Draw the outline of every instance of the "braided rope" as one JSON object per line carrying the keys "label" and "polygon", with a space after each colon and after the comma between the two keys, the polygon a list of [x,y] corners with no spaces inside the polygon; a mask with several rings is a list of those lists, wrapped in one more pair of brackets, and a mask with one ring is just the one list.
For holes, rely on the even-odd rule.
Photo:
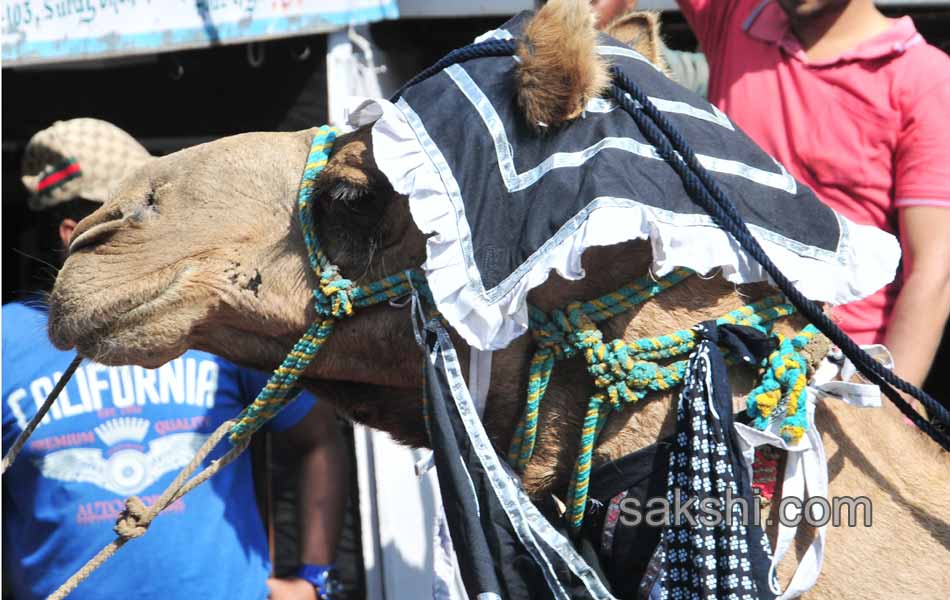
{"label": "braided rope", "polygon": [[319,285],[313,292],[315,309],[319,319],[308,328],[273,374],[255,400],[242,411],[231,430],[230,439],[233,444],[242,443],[293,400],[300,392],[299,379],[333,332],[336,321],[352,316],[356,308],[370,306],[407,295],[416,290],[427,291],[424,278],[419,271],[405,271],[357,288],[351,280],[342,277],[337,267],[331,263],[319,244],[312,209],[312,190],[316,179],[325,167],[338,132],[334,127],[322,126],[314,137],[298,190],[298,214],[311,268],[319,280]]}
{"label": "braided rope", "polygon": [[[527,397],[523,413],[516,428],[508,454],[509,462],[522,472],[531,459],[536,441],[540,403],[545,393],[556,361],[579,354],[583,357],[599,391],[590,398],[582,427],[580,444],[568,493],[569,522],[575,530],[582,525],[588,494],[593,450],[610,410],[618,411],[628,404],[635,403],[651,392],[666,391],[682,383],[688,359],[664,365],[654,362],[685,355],[695,347],[698,335],[690,328],[669,334],[627,342],[623,340],[603,341],[603,334],[595,324],[625,312],[684,280],[692,273],[685,269],[679,269],[658,280],[644,276],[616,291],[591,301],[571,303],[564,311],[556,310],[547,314],[533,307],[530,311],[531,328],[537,347],[530,364]],[[783,430],[793,434],[796,426],[804,432],[806,414],[804,401],[805,361],[798,353],[814,335],[813,329],[807,329],[793,340],[780,340],[780,348],[766,364],[764,380],[768,385],[759,396],[777,391],[779,399],[786,398],[786,409],[791,413]],[[794,312],[794,307],[786,303],[782,295],[774,295],[730,312],[717,320],[717,324],[733,324],[754,327],[766,332],[773,322]],[[777,403],[759,423],[765,423],[783,410]],[[793,363],[798,369],[785,368],[785,362]],[[757,406],[766,406],[760,399]],[[750,413],[753,400],[750,395]]]}
{"label": "braided rope", "polygon": [[508,456],[509,462],[522,472],[530,460],[535,446],[540,402],[547,388],[555,360],[569,357],[586,347],[569,338],[576,328],[591,331],[590,336],[599,334],[595,327],[578,327],[574,325],[583,319],[591,323],[597,323],[619,315],[646,301],[687,278],[692,273],[685,269],[677,269],[657,281],[651,275],[645,275],[615,291],[596,299],[581,303],[572,303],[567,309],[569,315],[561,311],[554,311],[549,315],[533,307],[529,307],[530,329],[538,347],[530,364],[528,394],[524,412],[516,428]]}
{"label": "braided rope", "polygon": [[753,426],[765,430],[777,415],[785,415],[779,432],[788,443],[798,443],[807,428],[807,395],[806,391],[808,371],[807,359],[800,352],[819,332],[813,325],[808,325],[795,337],[790,339],[779,336],[779,346],[767,359],[768,366],[759,385],[748,394],[747,413],[754,418]]}
{"label": "braided rope", "polygon": [[[531,458],[535,444],[540,401],[544,397],[555,360],[571,357],[582,351],[597,385],[606,391],[611,405],[620,408],[620,400],[634,403],[650,392],[666,390],[682,381],[682,372],[685,362],[662,367],[652,362],[686,354],[695,346],[695,332],[688,328],[661,337],[639,339],[628,343],[618,339],[604,345],[600,331],[592,324],[620,314],[620,310],[610,312],[586,309],[607,303],[605,298],[622,294],[632,306],[643,302],[684,279],[691,272],[681,268],[649,287],[642,286],[648,275],[607,296],[569,308],[573,318],[569,318],[561,311],[553,311],[549,316],[536,308],[531,310],[531,325],[537,348],[530,364],[528,392],[525,409],[515,431],[508,456],[509,462],[522,472]],[[782,296],[775,295],[731,312],[720,319],[720,323],[759,325],[791,314],[791,307],[782,303]]]}
{"label": "braided rope", "polygon": [[349,280],[342,280],[327,268],[329,262],[316,241],[315,229],[311,207],[311,192],[316,178],[328,162],[330,149],[337,135],[336,128],[322,126],[314,137],[298,190],[298,213],[311,267],[317,274],[320,282],[319,293],[315,290],[316,307],[321,320],[311,325],[291,350],[252,403],[242,411],[231,430],[229,438],[234,445],[247,439],[298,395],[300,390],[297,384],[300,377],[333,330],[334,317],[340,318],[353,312],[347,292]]}
{"label": "braided rope", "polygon": [[[643,356],[667,359],[688,354],[699,342],[695,330],[682,330],[669,335],[639,339],[630,343],[617,339],[605,345],[601,340],[601,333],[590,323],[576,344],[581,347],[596,386],[602,390],[590,398],[582,432],[579,454],[576,459],[568,499],[569,521],[574,530],[579,529],[583,522],[587,500],[593,450],[610,410],[620,411],[628,404],[635,403],[651,392],[666,391],[682,384],[689,359],[684,359],[662,366]],[[794,307],[784,302],[783,295],[774,295],[730,312],[716,321],[717,325],[732,324],[753,327],[768,334],[773,322],[795,312]],[[793,372],[780,376],[771,376],[780,384],[783,396],[790,396],[798,392],[797,384],[807,379],[795,377]],[[774,369],[770,362],[765,369],[766,376]],[[801,365],[806,363],[796,352],[796,356]],[[804,409],[806,404],[803,400],[799,405]]]}

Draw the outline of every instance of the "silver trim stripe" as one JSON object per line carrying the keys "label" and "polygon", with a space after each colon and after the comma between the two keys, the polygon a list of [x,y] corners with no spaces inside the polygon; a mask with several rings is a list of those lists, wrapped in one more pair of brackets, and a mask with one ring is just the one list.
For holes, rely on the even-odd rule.
{"label": "silver trim stripe", "polygon": [[484,33],[475,38],[474,43],[479,43],[493,39],[502,40],[510,40],[514,39],[512,34],[507,30],[503,28],[499,28],[497,29],[491,30]]}
{"label": "silver trim stripe", "polygon": [[[513,150],[501,119],[488,98],[460,64],[454,64],[444,70],[473,106],[485,125],[493,141],[500,172],[508,192],[516,192],[528,188],[554,169],[569,167],[580,167],[601,150],[607,148],[616,149],[654,160],[663,160],[653,146],[630,138],[612,137],[603,139],[583,150],[575,152],[563,152],[552,154],[537,166],[523,173],[518,173],[513,161]],[[797,189],[797,183],[780,164],[776,163],[780,171],[776,174],[753,167],[741,162],[700,154],[696,157],[705,168],[719,173],[735,175],[762,185],[794,194]]]}
{"label": "silver trim stripe", "polygon": [[519,539],[542,567],[550,588],[560,598],[569,598],[538,544],[542,543],[561,558],[571,571],[584,585],[587,591],[594,600],[616,600],[605,587],[595,572],[572,547],[569,541],[553,528],[529,499],[515,478],[499,460],[478,417],[463,378],[460,364],[447,331],[437,322],[431,321],[425,327],[435,332],[438,338],[438,351],[443,359],[451,393],[469,439],[503,509],[510,520]]}
{"label": "silver trim stripe", "polygon": [[602,98],[592,98],[587,103],[585,107],[585,112],[600,113],[608,113],[618,108],[617,104],[608,99]]}
{"label": "silver trim stripe", "polygon": [[[706,121],[723,127],[731,131],[735,131],[734,126],[724,113],[714,106],[710,104],[711,111],[707,111],[684,102],[669,100],[650,96],[649,100],[662,112],[684,115]],[[612,99],[600,98],[593,98],[585,105],[585,111],[595,113],[609,113],[619,107]],[[638,102],[625,93],[626,97],[639,107]]]}
{"label": "silver trim stripe", "polygon": [[701,109],[684,102],[669,100],[650,96],[649,99],[660,111],[688,116],[716,124],[731,131],[736,131],[730,120],[723,112],[713,105],[710,105],[712,112]]}

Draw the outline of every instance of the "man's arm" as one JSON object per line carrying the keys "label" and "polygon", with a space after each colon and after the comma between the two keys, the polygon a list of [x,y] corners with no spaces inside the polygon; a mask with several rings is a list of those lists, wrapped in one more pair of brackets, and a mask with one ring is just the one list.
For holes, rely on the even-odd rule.
{"label": "man's arm", "polygon": [[950,61],[940,50],[924,47],[917,50],[926,57],[917,61],[916,68],[907,68],[895,87],[895,96],[899,99],[903,117],[902,127],[895,151],[894,178],[894,196],[899,218],[899,231],[902,248],[903,285],[887,327],[885,342],[894,354],[896,372],[915,385],[923,382],[934,358],[950,309],[950,175],[950,130],[945,125],[945,112],[950,100]]}
{"label": "man's arm", "polygon": [[[298,510],[300,563],[315,565],[330,565],[334,563],[337,544],[341,534],[349,480],[349,455],[337,423],[334,409],[329,403],[318,401],[304,418],[282,434],[300,458],[300,471],[298,483]],[[316,599],[313,586],[301,578],[278,579],[268,580],[272,599]]]}
{"label": "man's arm", "polygon": [[920,386],[926,377],[938,348],[950,310],[950,208],[935,206],[910,206],[900,210],[900,236],[903,253],[904,281],[887,328],[885,342],[894,357],[895,371],[910,383]]}

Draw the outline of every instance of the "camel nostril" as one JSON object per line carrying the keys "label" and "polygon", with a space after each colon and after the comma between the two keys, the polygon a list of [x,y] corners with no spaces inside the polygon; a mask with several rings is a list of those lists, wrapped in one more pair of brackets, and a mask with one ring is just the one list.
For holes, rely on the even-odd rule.
{"label": "camel nostril", "polygon": [[68,249],[68,254],[72,254],[82,248],[93,246],[109,234],[121,227],[125,219],[123,211],[116,206],[107,210],[98,210],[81,221],[77,226],[71,238]]}

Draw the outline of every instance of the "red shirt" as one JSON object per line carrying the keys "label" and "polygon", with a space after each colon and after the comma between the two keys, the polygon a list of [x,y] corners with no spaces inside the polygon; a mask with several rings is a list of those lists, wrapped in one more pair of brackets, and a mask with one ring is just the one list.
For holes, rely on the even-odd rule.
{"label": "red shirt", "polygon": [[[898,208],[921,205],[950,207],[950,129],[946,116],[950,106],[950,56],[925,43],[908,16],[893,21],[890,29],[832,60],[810,62],[793,33],[783,9],[771,0],[680,0],[680,5],[710,63],[709,98],[744,131],[836,211],[857,223],[871,224],[896,235]],[[841,327],[860,343],[881,342],[898,290],[897,282],[860,301],[836,308]]]}

